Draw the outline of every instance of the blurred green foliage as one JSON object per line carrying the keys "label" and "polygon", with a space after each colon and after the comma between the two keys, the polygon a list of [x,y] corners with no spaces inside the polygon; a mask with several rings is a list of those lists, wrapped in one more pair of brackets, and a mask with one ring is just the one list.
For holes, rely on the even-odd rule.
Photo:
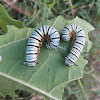
{"label": "blurred green foliage", "polygon": [[[93,21],[97,20],[99,18],[100,14],[100,1],[98,0],[72,0],[72,7],[68,1],[71,1],[69,0],[20,0],[23,2],[15,2],[19,5],[19,9],[21,7],[25,8],[25,14],[23,15],[20,13],[16,11],[11,9],[12,8],[7,5],[7,4],[2,1],[0,1],[6,8],[8,12],[11,16],[12,17],[19,20],[23,21],[23,24],[27,26],[34,27],[41,21],[48,19],[50,19],[59,15],[62,15],[68,19],[74,18],[76,15],[88,21],[89,22],[93,23]],[[75,14],[73,17],[71,8],[73,8],[75,10]],[[31,12],[30,16],[27,15],[27,13]]]}

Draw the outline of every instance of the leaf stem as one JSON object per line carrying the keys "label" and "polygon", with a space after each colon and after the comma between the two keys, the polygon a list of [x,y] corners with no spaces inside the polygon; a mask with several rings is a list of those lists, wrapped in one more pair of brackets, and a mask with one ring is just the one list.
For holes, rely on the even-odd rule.
{"label": "leaf stem", "polygon": [[86,99],[87,100],[89,100],[83,87],[82,83],[80,79],[78,79],[78,82],[84,95]]}
{"label": "leaf stem", "polygon": [[92,76],[93,77],[100,83],[100,81],[97,77],[97,75],[96,77],[93,73]]}

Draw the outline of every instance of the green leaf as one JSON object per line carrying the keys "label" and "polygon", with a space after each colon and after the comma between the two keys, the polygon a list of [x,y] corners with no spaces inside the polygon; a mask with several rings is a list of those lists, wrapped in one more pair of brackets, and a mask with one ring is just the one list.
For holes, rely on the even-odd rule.
{"label": "green leaf", "polygon": [[[45,45],[41,48],[40,53],[38,59],[38,64],[34,67],[30,67],[26,65],[23,64],[25,57],[26,46],[28,41],[28,37],[31,35],[34,30],[35,29],[27,28],[19,29],[14,26],[8,26],[8,33],[4,35],[0,36],[0,55],[2,56],[2,60],[0,63],[0,80],[1,78],[0,85],[0,93],[1,91],[4,95],[5,94],[9,92],[13,94],[13,91],[17,89],[24,89],[30,91],[34,90],[35,91],[39,92],[44,95],[50,98],[58,100],[59,99],[61,100],[64,91],[64,87],[68,84],[67,83],[77,79],[82,78],[83,74],[83,69],[88,62],[89,61],[85,60],[81,55],[79,58],[76,63],[78,66],[72,65],[74,66],[68,67],[66,66],[64,57],[60,54],[54,49],[47,49]],[[58,17],[53,19],[48,21],[48,20],[43,22],[39,24],[36,28],[42,25],[49,25],[54,27],[61,33],[62,30],[64,26],[65,26],[70,22],[68,21],[67,21],[61,16]],[[60,46],[65,47],[66,45],[69,49],[71,42],[72,41],[66,42],[65,42],[61,40],[60,45]],[[71,21],[76,22],[76,25],[79,19],[81,21],[79,22],[86,22],[77,17],[77,18]],[[91,25],[87,23],[88,31],[93,29]],[[68,52],[69,51],[64,51],[60,49],[66,56]],[[87,44],[89,42],[90,43],[87,46],[91,46],[90,42],[89,41],[88,39],[88,35],[87,36]],[[85,30],[86,30],[85,26],[84,29]],[[86,31],[86,34],[89,34],[87,33]]]}
{"label": "green leaf", "polygon": [[7,25],[14,25],[18,28],[24,28],[24,26],[21,21],[16,20],[11,18],[7,13],[5,9],[1,4],[0,2],[0,26],[6,33],[7,31]]}
{"label": "green leaf", "polygon": [[48,7],[53,7],[56,3],[57,2],[53,2],[49,4]]}

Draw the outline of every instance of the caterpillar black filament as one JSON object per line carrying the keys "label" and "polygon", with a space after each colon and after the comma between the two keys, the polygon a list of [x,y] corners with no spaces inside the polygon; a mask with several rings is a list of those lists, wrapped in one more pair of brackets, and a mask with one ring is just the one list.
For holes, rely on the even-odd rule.
{"label": "caterpillar black filament", "polygon": [[82,28],[78,25],[74,24],[70,24],[65,27],[64,28],[62,31],[62,37],[64,41],[66,41],[70,40],[71,36],[73,39],[72,45],[69,51],[69,53],[65,58],[65,64],[68,66],[73,66],[71,65],[75,64],[76,60],[78,59],[80,54],[82,51],[85,44],[85,42],[86,36],[84,31],[83,28]]}
{"label": "caterpillar black filament", "polygon": [[57,48],[58,44],[59,46],[60,36],[58,32],[55,28],[48,26],[44,26],[46,25],[42,26],[36,29],[32,34],[29,39],[26,50],[26,59],[25,63],[27,63],[27,65],[31,66],[35,66],[37,62],[37,60],[40,50],[40,46],[41,46],[43,41],[46,39],[47,41],[47,45],[46,43],[47,48],[52,49],[53,48]]}

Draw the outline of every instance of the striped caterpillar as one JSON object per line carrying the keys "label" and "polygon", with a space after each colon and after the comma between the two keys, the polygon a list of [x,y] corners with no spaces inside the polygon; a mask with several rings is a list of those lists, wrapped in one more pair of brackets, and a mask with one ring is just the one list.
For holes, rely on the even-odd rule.
{"label": "striped caterpillar", "polygon": [[73,64],[77,65],[75,63],[76,61],[79,57],[80,53],[82,53],[83,48],[85,44],[85,42],[86,36],[84,30],[78,25],[74,24],[71,24],[67,25],[67,26],[63,28],[62,33],[62,37],[64,41],[66,41],[70,40],[71,36],[73,39],[72,45],[69,51],[69,53],[65,58],[65,64],[68,66],[72,66]]}
{"label": "striped caterpillar", "polygon": [[44,26],[46,25],[42,26],[38,28],[33,32],[28,41],[27,47],[26,50],[26,60],[24,64],[27,64],[29,66],[35,66],[37,63],[38,56],[40,51],[40,47],[45,39],[47,40],[47,45],[46,43],[47,48],[51,49],[55,48],[59,45],[60,37],[59,33],[58,32],[55,28],[48,26]]}

